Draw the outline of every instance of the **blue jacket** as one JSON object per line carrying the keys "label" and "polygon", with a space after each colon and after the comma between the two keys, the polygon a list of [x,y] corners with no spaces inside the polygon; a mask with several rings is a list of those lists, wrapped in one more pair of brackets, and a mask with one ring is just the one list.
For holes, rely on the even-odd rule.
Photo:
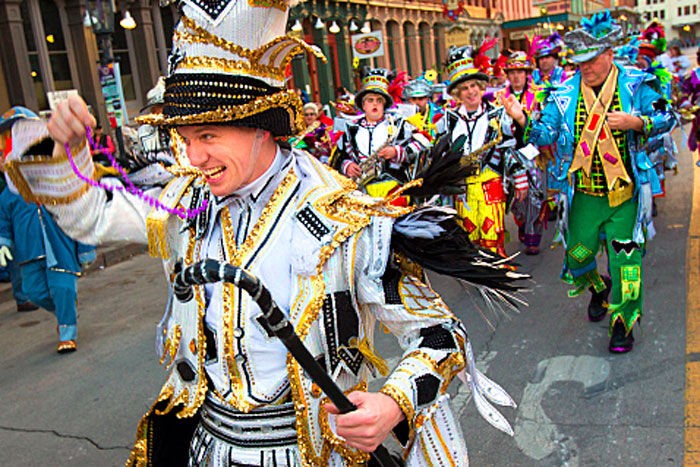
{"label": "blue jacket", "polygon": [[95,257],[95,251],[94,247],[77,242],[70,238],[60,229],[46,209],[35,204],[28,203],[21,197],[5,188],[0,195],[0,246],[7,246],[13,251],[14,259],[19,265],[35,260],[45,258],[47,268],[66,271],[77,275],[81,270],[81,264],[93,261]]}
{"label": "blue jacket", "polygon": [[[618,67],[618,85],[621,110],[632,115],[644,117],[645,125],[642,133],[628,131],[629,151],[635,184],[635,196],[639,203],[637,220],[634,233],[634,240],[641,243],[655,235],[651,215],[651,205],[653,195],[661,192],[661,186],[653,164],[646,151],[646,144],[649,138],[670,131],[673,125],[673,117],[668,111],[654,109],[654,103],[663,97],[650,86],[657,78],[642,71],[613,64]],[[568,205],[570,207],[574,192],[568,173],[572,160],[576,142],[574,138],[574,126],[577,103],[580,95],[581,75],[578,71],[574,76],[553,90],[547,97],[539,120],[529,120],[525,132],[525,140],[539,146],[556,145],[556,163],[550,169],[557,180],[564,182]]]}
{"label": "blue jacket", "polygon": [[[557,66],[550,72],[549,82],[553,84],[553,85],[557,85],[563,81],[565,81],[566,74],[564,68]],[[545,84],[541,73],[539,69],[534,69],[531,76],[533,80],[534,84],[539,85]]]}

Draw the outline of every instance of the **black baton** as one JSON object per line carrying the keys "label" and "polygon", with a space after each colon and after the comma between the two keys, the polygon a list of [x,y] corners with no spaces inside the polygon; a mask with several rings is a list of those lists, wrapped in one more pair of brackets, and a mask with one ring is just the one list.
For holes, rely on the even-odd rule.
{"label": "black baton", "polygon": [[[234,284],[247,292],[260,308],[271,332],[278,337],[304,370],[329,398],[342,414],[354,411],[358,408],[348,399],[325,370],[316,361],[295,332],[292,325],[274,301],[269,291],[257,278],[238,267],[212,259],[206,259],[183,268],[181,260],[174,265],[176,274],[173,284],[174,294],[179,301],[188,303],[193,297],[193,285],[200,285],[222,281]],[[398,467],[399,463],[381,443],[371,455],[380,467]]]}

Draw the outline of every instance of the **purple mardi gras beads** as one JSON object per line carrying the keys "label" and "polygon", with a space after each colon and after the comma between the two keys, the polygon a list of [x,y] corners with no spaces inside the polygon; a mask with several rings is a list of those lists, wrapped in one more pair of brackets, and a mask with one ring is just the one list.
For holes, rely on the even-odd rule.
{"label": "purple mardi gras beads", "polygon": [[[107,152],[106,155],[109,160],[111,165],[117,170],[126,186],[104,184],[84,175],[79,169],[75,163],[72,153],[68,144],[64,144],[68,160],[74,173],[82,180],[91,186],[111,191],[125,191],[135,195],[151,206],[177,216],[183,219],[190,219],[195,217],[205,210],[208,205],[208,201],[204,200],[197,208],[193,209],[180,208],[176,209],[168,207],[155,198],[145,193],[133,184],[123,167],[119,164],[111,153]],[[91,146],[94,146],[94,142],[91,129],[86,127],[87,138]]]}

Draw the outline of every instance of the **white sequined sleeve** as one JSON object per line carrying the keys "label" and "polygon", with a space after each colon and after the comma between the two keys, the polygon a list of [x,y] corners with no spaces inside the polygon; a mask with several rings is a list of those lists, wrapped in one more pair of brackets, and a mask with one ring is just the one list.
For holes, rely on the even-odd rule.
{"label": "white sequined sleeve", "polygon": [[[28,201],[45,205],[60,226],[69,236],[83,243],[94,245],[114,241],[122,241],[146,243],[146,217],[152,207],[138,196],[127,192],[121,182],[114,178],[102,178],[99,183],[114,188],[110,190],[90,185],[85,179],[93,180],[97,178],[87,142],[71,149],[72,162],[65,153],[52,155],[53,145],[44,121],[33,121],[27,120],[16,123],[12,129],[13,149],[7,160],[7,172],[16,190]],[[158,188],[145,193],[156,198],[160,192]],[[77,176],[76,169],[83,177]]]}

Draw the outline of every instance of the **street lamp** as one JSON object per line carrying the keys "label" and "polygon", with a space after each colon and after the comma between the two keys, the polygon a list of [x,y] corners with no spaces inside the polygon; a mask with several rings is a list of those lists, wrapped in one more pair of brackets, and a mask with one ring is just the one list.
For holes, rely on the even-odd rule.
{"label": "street lamp", "polygon": [[303,30],[303,27],[299,19],[297,19],[291,28],[291,30],[295,32],[299,32]]}
{"label": "street lamp", "polygon": [[120,26],[125,29],[130,30],[134,29],[137,25],[134,19],[128,10],[126,10],[123,15],[123,17],[120,21]]}
{"label": "street lamp", "polygon": [[[100,82],[102,86],[103,97],[107,88],[116,89],[117,82],[112,65],[114,61],[112,46],[112,36],[114,29],[115,6],[112,0],[86,0],[86,7],[85,24],[91,26],[102,51],[100,62]],[[124,155],[124,146],[121,128],[122,120],[117,114],[127,110],[121,109],[120,92],[116,92],[117,97],[113,96],[106,104],[111,104],[113,113],[109,118],[114,117],[114,122],[110,121],[111,125],[115,124],[115,133],[120,156]],[[135,21],[131,17],[131,22],[135,25]],[[126,13],[122,21],[127,19]]]}
{"label": "street lamp", "polygon": [[367,34],[371,33],[372,30],[371,29],[370,23],[369,21],[365,21],[365,22],[361,30],[360,30],[363,34]]}
{"label": "street lamp", "polygon": [[333,34],[336,34],[340,32],[340,28],[335,20],[334,20],[329,28],[329,32]]}
{"label": "street lamp", "polygon": [[114,9],[111,1],[107,0],[86,0],[86,11],[85,22],[89,24],[92,28],[102,51],[101,64],[106,65],[113,62],[112,47],[112,35],[114,32]]}

